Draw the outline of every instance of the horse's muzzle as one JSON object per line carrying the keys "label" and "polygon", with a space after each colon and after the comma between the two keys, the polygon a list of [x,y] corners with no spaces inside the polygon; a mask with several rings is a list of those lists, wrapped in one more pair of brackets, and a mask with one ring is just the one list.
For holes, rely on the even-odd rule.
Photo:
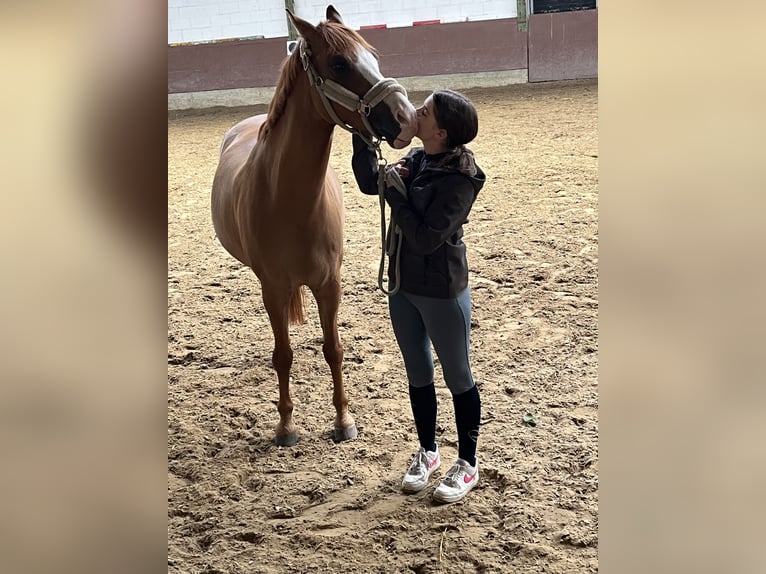
{"label": "horse's muzzle", "polygon": [[384,101],[390,112],[390,121],[382,121],[380,128],[382,135],[393,149],[401,149],[409,145],[416,134],[418,125],[416,112],[414,107],[404,95],[400,93],[391,93]]}

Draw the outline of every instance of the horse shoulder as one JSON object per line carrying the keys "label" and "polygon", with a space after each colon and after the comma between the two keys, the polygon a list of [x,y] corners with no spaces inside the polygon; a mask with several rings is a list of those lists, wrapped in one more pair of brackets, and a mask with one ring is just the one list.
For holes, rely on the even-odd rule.
{"label": "horse shoulder", "polygon": [[327,204],[329,208],[339,213],[342,218],[343,215],[344,206],[343,197],[343,189],[341,184],[337,175],[331,166],[328,166],[324,182],[326,196],[328,200]]}

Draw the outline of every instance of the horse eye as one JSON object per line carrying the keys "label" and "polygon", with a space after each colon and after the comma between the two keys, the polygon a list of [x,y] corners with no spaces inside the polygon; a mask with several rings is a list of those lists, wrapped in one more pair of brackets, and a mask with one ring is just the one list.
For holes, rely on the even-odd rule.
{"label": "horse eye", "polygon": [[333,72],[338,75],[342,75],[346,73],[350,70],[350,66],[347,60],[341,57],[333,57],[330,63],[330,67]]}

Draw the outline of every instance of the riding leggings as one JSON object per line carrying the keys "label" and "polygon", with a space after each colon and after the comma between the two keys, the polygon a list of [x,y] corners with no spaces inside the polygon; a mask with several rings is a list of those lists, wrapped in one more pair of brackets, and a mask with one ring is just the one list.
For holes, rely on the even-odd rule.
{"label": "riding leggings", "polygon": [[466,288],[455,298],[443,299],[420,296],[400,291],[389,298],[389,311],[394,332],[403,357],[409,382],[412,387],[420,388],[432,384],[434,379],[434,365],[430,343],[432,343],[441,364],[446,384],[453,395],[459,395],[471,389],[475,385],[470,367],[470,334],[471,300],[470,288]]}

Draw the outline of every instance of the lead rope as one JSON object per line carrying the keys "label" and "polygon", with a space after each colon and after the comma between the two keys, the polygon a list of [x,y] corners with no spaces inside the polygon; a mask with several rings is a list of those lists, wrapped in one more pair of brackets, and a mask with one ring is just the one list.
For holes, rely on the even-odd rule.
{"label": "lead rope", "polygon": [[[385,204],[385,190],[387,186],[395,188],[407,198],[406,186],[397,172],[393,169],[386,166],[387,162],[378,146],[376,150],[378,154],[378,193],[381,215],[381,256],[378,275],[378,286],[383,293],[390,297],[394,295],[399,291],[401,283],[400,263],[403,235],[399,226],[394,223],[393,214],[386,229]],[[387,292],[383,282],[386,255],[392,257],[394,262],[394,288]]]}

